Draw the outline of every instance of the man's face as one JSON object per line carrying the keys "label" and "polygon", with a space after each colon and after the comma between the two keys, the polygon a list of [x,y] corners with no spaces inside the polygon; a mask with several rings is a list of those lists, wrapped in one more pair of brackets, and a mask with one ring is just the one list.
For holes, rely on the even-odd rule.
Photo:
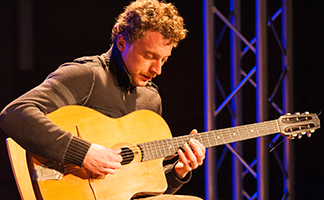
{"label": "man's face", "polygon": [[173,43],[171,43],[166,39],[157,31],[147,31],[145,35],[131,44],[125,41],[121,35],[119,37],[117,40],[117,46],[120,51],[125,64],[131,78],[131,83],[135,86],[144,86],[153,78],[161,74],[163,65],[167,60],[170,55],[173,48]]}

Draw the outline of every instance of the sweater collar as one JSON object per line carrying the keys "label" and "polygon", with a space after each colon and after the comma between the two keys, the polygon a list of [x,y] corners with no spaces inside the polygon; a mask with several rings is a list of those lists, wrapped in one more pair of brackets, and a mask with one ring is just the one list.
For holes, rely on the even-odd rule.
{"label": "sweater collar", "polygon": [[[123,60],[120,52],[117,47],[114,43],[107,53],[104,53],[103,56],[107,65],[108,66],[111,73],[113,74],[117,81],[119,87],[123,87],[127,90],[132,90],[136,87],[131,84],[130,74],[129,76],[129,74]],[[158,87],[151,81],[149,81],[146,86],[147,87],[154,87],[158,91]]]}
{"label": "sweater collar", "polygon": [[132,87],[131,83],[130,82],[130,77],[126,67],[123,60],[120,52],[117,47],[114,43],[107,53],[103,54],[104,57],[107,65],[109,66],[109,69],[116,79],[119,86],[121,87],[125,87],[125,89],[128,89]]}

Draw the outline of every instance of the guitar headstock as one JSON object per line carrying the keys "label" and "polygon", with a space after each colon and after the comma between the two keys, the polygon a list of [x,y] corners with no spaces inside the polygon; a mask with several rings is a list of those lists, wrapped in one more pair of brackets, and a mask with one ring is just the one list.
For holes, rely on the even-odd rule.
{"label": "guitar headstock", "polygon": [[304,112],[306,113],[297,113],[293,114],[287,113],[287,114],[280,117],[279,116],[278,123],[281,135],[288,136],[289,138],[290,139],[294,139],[296,137],[301,138],[301,136],[306,134],[309,138],[311,136],[311,132],[312,134],[316,129],[320,128],[320,121],[317,115],[318,114],[312,114],[308,112]]}

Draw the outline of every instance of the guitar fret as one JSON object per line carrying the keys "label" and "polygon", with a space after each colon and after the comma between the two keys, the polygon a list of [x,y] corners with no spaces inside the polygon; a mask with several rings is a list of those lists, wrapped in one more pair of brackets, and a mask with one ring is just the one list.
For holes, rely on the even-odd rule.
{"label": "guitar fret", "polygon": [[246,126],[249,134],[250,138],[254,138],[257,137],[257,134],[253,127],[255,126],[253,125],[248,125]]}
{"label": "guitar fret", "polygon": [[264,128],[266,132],[266,134],[264,135],[271,133],[269,131],[266,123],[263,123]]}
{"label": "guitar fret", "polygon": [[248,126],[244,126],[246,130],[246,132],[248,136],[248,138],[251,138],[249,131],[247,127]]}
{"label": "guitar fret", "polygon": [[229,131],[226,129],[222,130],[220,131],[222,131],[224,144],[232,142],[231,141],[231,137],[230,139]]}
{"label": "guitar fret", "polygon": [[241,140],[245,139],[249,139],[250,138],[247,130],[245,126],[237,126],[237,129],[239,133],[240,137]]}
{"label": "guitar fret", "polygon": [[[190,135],[186,135],[181,139],[183,139],[180,144],[182,147],[184,143],[188,143],[192,137],[193,138],[194,138],[198,140],[200,139],[193,137],[195,136]],[[196,136],[199,137],[199,135]]]}
{"label": "guitar fret", "polygon": [[146,145],[144,144],[140,144],[142,145],[139,145],[142,151],[143,160],[146,160],[147,159],[147,155],[145,154],[147,154]]}
{"label": "guitar fret", "polygon": [[[198,134],[203,134],[206,139],[207,137],[207,140],[204,139],[203,143],[202,143],[205,147],[209,147],[216,146],[216,139],[214,133],[214,131],[211,131],[207,132],[200,133]],[[208,141],[208,145],[207,143]]]}
{"label": "guitar fret", "polygon": [[229,128],[225,130],[227,131],[229,136],[230,136],[229,139],[230,137],[230,142],[233,142],[233,138],[231,133],[231,129]]}
{"label": "guitar fret", "polygon": [[220,130],[216,130],[215,133],[215,137],[218,145],[223,144],[224,144],[223,136],[222,135]]}
{"label": "guitar fret", "polygon": [[161,157],[165,157],[166,156],[165,151],[165,149],[163,145],[163,140],[161,140],[157,143],[159,144],[160,156]]}
{"label": "guitar fret", "polygon": [[168,140],[165,140],[169,154],[167,155],[172,155],[174,153],[173,148],[171,141],[171,139],[166,139]]}
{"label": "guitar fret", "polygon": [[254,129],[257,136],[261,135],[259,133],[259,132],[258,128],[256,124],[253,124],[255,128],[256,129]]}
{"label": "guitar fret", "polygon": [[152,153],[150,143],[146,143],[146,145],[147,149],[146,147],[147,152],[146,150],[147,157],[150,161],[152,158]]}
{"label": "guitar fret", "polygon": [[277,124],[277,120],[271,120],[273,121],[268,121],[264,123],[266,124],[268,131],[269,129],[269,133],[276,133],[280,132],[279,128]]}
{"label": "guitar fret", "polygon": [[156,152],[154,150],[154,146],[151,144],[154,142],[149,142],[150,149],[151,155],[152,156],[151,159],[155,159],[156,157]]}
{"label": "guitar fret", "polygon": [[156,150],[157,148],[156,153],[157,158],[159,158],[163,157],[163,154],[161,149],[161,145],[159,145],[160,141],[156,141],[153,143],[155,147]]}
{"label": "guitar fret", "polygon": [[150,160],[152,156],[151,157],[151,153],[148,143],[144,143],[143,145],[144,159],[142,160]]}
{"label": "guitar fret", "polygon": [[231,134],[232,140],[233,142],[241,140],[240,137],[240,133],[239,133],[237,128],[231,128],[229,129]]}
{"label": "guitar fret", "polygon": [[152,158],[154,159],[158,157],[157,154],[157,153],[154,143],[156,142],[154,141],[153,141],[149,143],[151,148],[150,147],[152,154]]}
{"label": "guitar fret", "polygon": [[211,146],[216,146],[217,145],[216,134],[215,136],[215,131],[211,131],[211,132],[213,135],[214,136],[210,138],[214,141],[212,143],[211,141]]}
{"label": "guitar fret", "polygon": [[278,131],[274,128],[272,128],[276,126],[271,125],[275,123],[272,121],[268,121],[270,122],[265,122],[264,124],[267,130],[267,133],[270,134],[276,132],[280,132]]}
{"label": "guitar fret", "polygon": [[159,148],[160,152],[160,157],[164,157],[165,155],[163,143],[163,140],[159,140],[158,143]]}
{"label": "guitar fret", "polygon": [[[205,138],[207,138],[208,146],[211,146],[211,143],[209,138],[207,134],[208,133],[204,133]],[[206,146],[207,146],[207,145],[206,144]]]}
{"label": "guitar fret", "polygon": [[168,148],[170,153],[174,153],[173,148],[172,139],[167,139],[166,142],[168,146]]}
{"label": "guitar fret", "polygon": [[[174,149],[177,148],[177,150],[174,151],[177,152],[179,146],[178,144],[178,140],[176,138],[176,141],[175,139],[173,143],[172,141],[172,145]],[[174,144],[174,142],[175,142],[175,143]]]}
{"label": "guitar fret", "polygon": [[152,150],[153,148],[150,141],[148,144],[149,153],[150,157],[150,159],[154,159],[155,157],[154,156],[154,152]]}
{"label": "guitar fret", "polygon": [[[182,147],[184,143],[189,142],[192,137],[193,139],[193,136],[191,135],[186,135],[183,137],[183,141],[180,143],[182,143]],[[201,139],[196,139],[199,140],[201,141]],[[200,135],[199,133],[198,138]]]}
{"label": "guitar fret", "polygon": [[163,148],[164,152],[164,156],[166,156],[170,155],[170,151],[168,152],[167,153],[167,149],[169,149],[167,144],[166,141],[167,140],[161,140],[161,141]]}
{"label": "guitar fret", "polygon": [[267,134],[267,131],[264,125],[264,123],[259,123],[254,125],[256,126],[258,132],[258,136],[262,136]]}
{"label": "guitar fret", "polygon": [[209,145],[209,141],[207,136],[206,133],[202,133],[194,135],[193,134],[193,138],[197,140],[205,146],[208,146]]}

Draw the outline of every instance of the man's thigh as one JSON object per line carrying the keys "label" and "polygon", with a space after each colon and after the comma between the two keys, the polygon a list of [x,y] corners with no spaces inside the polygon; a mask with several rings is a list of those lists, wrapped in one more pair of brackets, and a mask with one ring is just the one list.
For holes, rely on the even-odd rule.
{"label": "man's thigh", "polygon": [[197,197],[184,195],[169,195],[165,194],[165,195],[152,196],[152,197],[141,198],[140,200],[202,200],[202,199]]}

